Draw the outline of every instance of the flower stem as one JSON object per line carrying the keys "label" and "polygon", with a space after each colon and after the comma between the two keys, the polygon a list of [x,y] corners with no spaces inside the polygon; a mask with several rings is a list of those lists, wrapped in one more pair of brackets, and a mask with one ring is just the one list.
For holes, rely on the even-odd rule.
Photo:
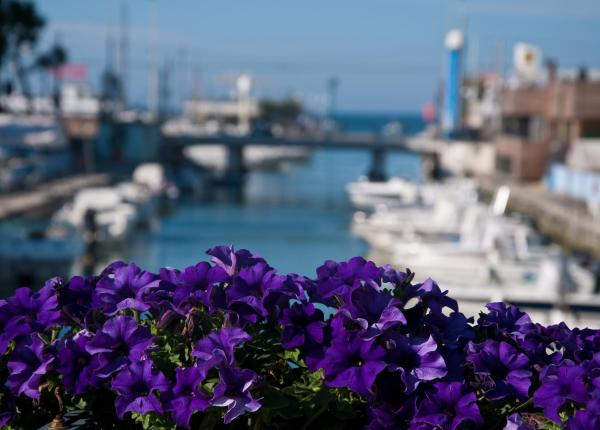
{"label": "flower stem", "polygon": [[324,413],[328,410],[328,404],[324,405],[314,414],[311,417],[305,424],[302,428],[304,430],[310,427],[311,424]]}

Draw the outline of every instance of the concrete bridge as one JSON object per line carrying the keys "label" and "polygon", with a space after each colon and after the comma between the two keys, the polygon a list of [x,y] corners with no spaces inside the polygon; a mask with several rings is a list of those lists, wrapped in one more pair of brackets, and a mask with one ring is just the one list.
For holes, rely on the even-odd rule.
{"label": "concrete bridge", "polygon": [[162,140],[165,155],[167,159],[175,164],[183,158],[183,148],[190,145],[213,145],[217,144],[225,146],[228,154],[227,177],[233,181],[242,178],[245,171],[243,152],[245,147],[253,145],[268,146],[302,147],[311,149],[346,150],[350,149],[366,151],[371,154],[371,161],[367,175],[372,181],[382,181],[386,179],[385,165],[386,153],[391,152],[401,152],[418,153],[422,155],[431,155],[420,150],[410,147],[403,138],[391,138],[370,134],[355,134],[328,133],[312,135],[286,135],[281,137],[261,136],[233,136],[219,135],[215,136],[189,135],[163,135]]}

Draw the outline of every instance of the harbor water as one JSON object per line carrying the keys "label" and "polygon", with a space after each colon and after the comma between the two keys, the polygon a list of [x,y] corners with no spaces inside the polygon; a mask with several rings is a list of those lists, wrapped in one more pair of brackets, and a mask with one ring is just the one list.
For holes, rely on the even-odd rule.
{"label": "harbor water", "polygon": [[[232,244],[237,248],[246,248],[264,257],[282,272],[293,272],[313,276],[316,268],[327,259],[342,260],[357,255],[368,255],[368,245],[351,234],[350,225],[353,212],[345,192],[346,184],[367,173],[371,155],[367,151],[353,150],[317,150],[302,162],[285,162],[266,170],[250,171],[240,189],[234,189],[207,185],[195,195],[183,195],[168,214],[154,220],[149,229],[139,229],[124,242],[100,253],[86,253],[74,264],[72,274],[86,274],[97,273],[107,264],[115,260],[134,262],[146,270],[156,271],[165,266],[181,268],[207,258],[205,250],[219,244]],[[388,124],[399,124],[405,134],[412,135],[423,129],[423,123],[418,115],[351,115],[338,115],[335,120],[342,131],[378,133]],[[388,153],[386,170],[389,176],[400,176],[417,181],[421,179],[421,161],[418,155],[404,153]],[[11,233],[41,231],[50,223],[50,213],[47,218],[29,219],[12,219],[0,223],[0,232]],[[2,295],[6,296],[16,287],[30,283],[26,275],[2,287]],[[54,274],[50,268],[47,273]]]}
{"label": "harbor water", "polygon": [[[138,234],[129,246],[113,257],[133,261],[151,271],[165,266],[184,267],[205,258],[204,251],[217,244],[232,244],[239,248],[247,248],[264,257],[282,272],[293,272],[313,276],[316,267],[328,259],[341,260],[357,255],[367,255],[368,246],[349,231],[352,212],[345,191],[345,185],[367,172],[371,155],[364,151],[342,150],[318,150],[305,163],[287,163],[272,171],[254,171],[249,173],[240,193],[210,190],[203,195],[184,198],[173,211],[152,230]],[[419,115],[370,115],[350,114],[334,118],[345,132],[377,132],[388,123],[399,121],[405,134],[415,134],[424,127]],[[390,153],[386,161],[387,174],[417,180],[421,180],[421,161],[418,155],[403,153]]]}

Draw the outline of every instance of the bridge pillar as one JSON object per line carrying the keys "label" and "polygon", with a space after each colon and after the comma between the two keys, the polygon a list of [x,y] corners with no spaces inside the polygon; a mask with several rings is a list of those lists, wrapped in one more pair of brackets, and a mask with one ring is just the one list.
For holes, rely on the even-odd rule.
{"label": "bridge pillar", "polygon": [[244,145],[227,145],[227,164],[224,178],[225,182],[232,184],[237,184],[241,183],[246,172],[246,169],[244,163]]}
{"label": "bridge pillar", "polygon": [[370,181],[377,182],[381,182],[387,180],[387,176],[385,170],[385,158],[386,154],[384,149],[380,148],[374,148],[371,152],[371,165],[367,175]]}

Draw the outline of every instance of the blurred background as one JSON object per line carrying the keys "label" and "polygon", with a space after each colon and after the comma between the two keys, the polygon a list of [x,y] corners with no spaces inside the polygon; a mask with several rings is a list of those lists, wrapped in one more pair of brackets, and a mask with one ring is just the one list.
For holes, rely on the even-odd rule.
{"label": "blurred background", "polygon": [[595,0],[564,1],[556,0],[338,0],[297,2],[220,0],[107,0],[100,2],[1,0],[0,11],[0,298],[21,286],[39,287],[50,277],[97,273],[113,259],[132,261],[152,272],[164,266],[185,267],[205,258],[204,251],[217,244],[232,244],[263,256],[281,271],[311,275],[327,259],[342,260],[358,255],[415,272],[416,281],[431,277],[458,299],[465,313],[474,314],[486,301],[503,300],[520,305],[541,322],[565,321],[579,325],[600,323],[600,55],[600,9]]}

